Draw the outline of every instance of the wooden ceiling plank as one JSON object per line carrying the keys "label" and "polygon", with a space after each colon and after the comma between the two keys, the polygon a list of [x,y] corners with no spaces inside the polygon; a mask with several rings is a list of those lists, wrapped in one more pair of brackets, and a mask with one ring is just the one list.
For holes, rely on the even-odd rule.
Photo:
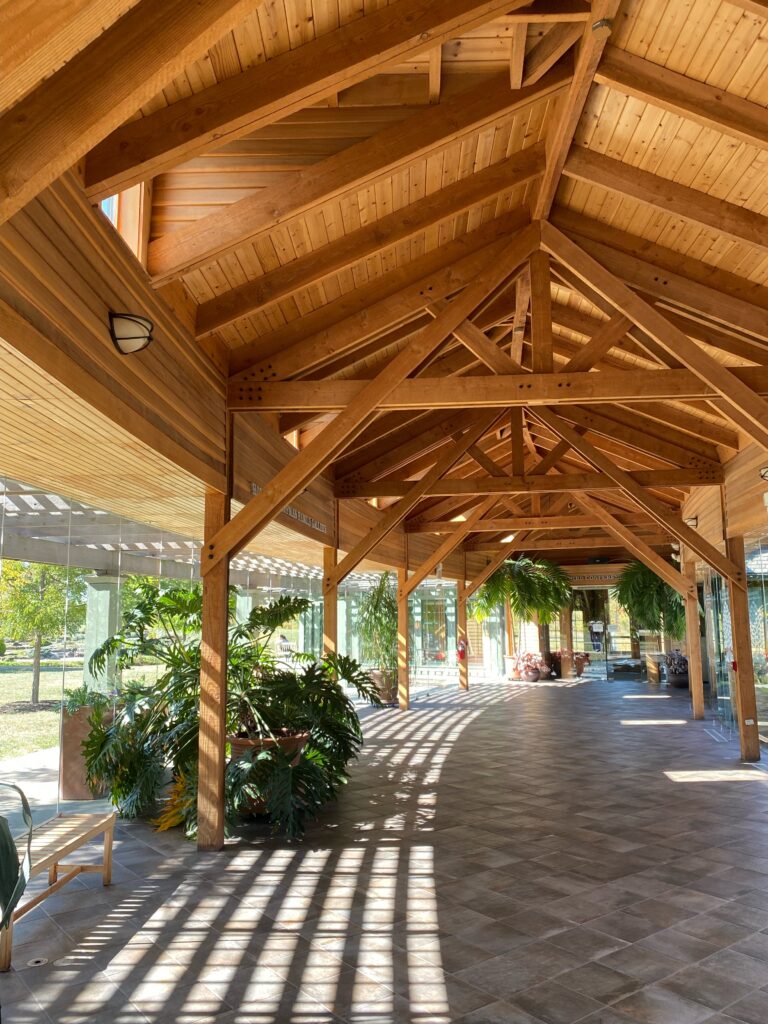
{"label": "wooden ceiling plank", "polygon": [[768,121],[764,107],[711,85],[696,80],[616,47],[608,47],[595,75],[595,81],[728,136],[746,144],[768,150]]}
{"label": "wooden ceiling plank", "polygon": [[448,218],[456,215],[485,200],[502,194],[540,174],[543,168],[543,145],[537,144],[400,209],[280,267],[201,304],[197,312],[197,336],[204,336],[255,312],[264,306],[287,296],[382,250],[408,239]]}
{"label": "wooden ceiling plank", "polygon": [[573,79],[567,92],[553,113],[546,140],[547,162],[545,171],[538,185],[532,204],[532,218],[541,219],[548,217],[559,183],[562,170],[589,93],[599,61],[610,36],[620,0],[592,0],[590,21],[585,27],[579,47]]}
{"label": "wooden ceiling plank", "polygon": [[151,0],[141,0],[59,69],[0,117],[0,223],[4,222],[81,159],[93,147],[152,98],[228,32],[244,20],[254,7],[250,0],[200,0],[192,5],[186,0],[165,0],[161,5]]}
{"label": "wooden ceiling plank", "polygon": [[360,430],[390,391],[418,368],[428,354],[440,345],[459,323],[466,319],[507,274],[509,265],[516,266],[539,243],[536,229],[529,227],[519,233],[438,318],[419,332],[409,344],[311,443],[304,448],[227,524],[206,544],[201,559],[201,572],[205,575],[224,558],[231,557],[258,533],[338,455],[352,436]]}
{"label": "wooden ceiling plank", "polygon": [[[709,387],[716,391],[724,401],[724,411],[735,424],[748,432],[760,444],[768,450],[768,403],[740,377],[746,371],[726,369],[630,289],[583,250],[550,224],[542,223],[542,244],[582,279],[597,290],[674,357],[682,362]],[[764,368],[756,368],[758,374]],[[681,371],[664,371],[674,373]]]}
{"label": "wooden ceiling plank", "polygon": [[386,128],[374,135],[291,176],[289,188],[283,182],[250,195],[150,243],[148,260],[150,272],[156,282],[162,282],[212,262],[287,220],[409,163],[445,148],[463,135],[481,128],[560,92],[570,80],[569,69],[557,66],[535,85],[515,92],[510,91],[506,73],[495,76],[493,80],[445,102],[412,115],[401,123]]}
{"label": "wooden ceiling plank", "polygon": [[[91,152],[86,163],[86,187],[91,198],[103,198],[174,167],[211,148],[268,125],[373,76],[385,67],[397,64],[483,24],[505,9],[501,0],[443,0],[437,6],[429,0],[398,0],[315,38],[179,100],[147,116],[120,127]],[[511,8],[521,6],[521,0],[511,0]]]}
{"label": "wooden ceiling plank", "polygon": [[573,146],[562,171],[566,177],[619,193],[652,208],[686,220],[743,244],[768,252],[768,217],[658,175],[582,147]]}

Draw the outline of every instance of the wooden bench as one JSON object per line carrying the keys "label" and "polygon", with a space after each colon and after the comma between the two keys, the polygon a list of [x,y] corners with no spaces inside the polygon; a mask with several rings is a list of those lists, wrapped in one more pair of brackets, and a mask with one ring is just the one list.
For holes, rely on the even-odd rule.
{"label": "wooden bench", "polygon": [[[0,932],[0,971],[8,971],[11,965],[13,934],[13,924],[27,913],[80,874],[86,872],[101,872],[104,886],[111,884],[112,860],[112,848],[116,814],[112,812],[102,814],[96,813],[68,814],[57,817],[33,832],[32,839],[30,879],[46,871],[48,875],[48,888],[18,906],[13,915],[11,924]],[[103,862],[98,864],[63,863],[64,859],[102,833],[104,837]],[[24,851],[19,852],[26,851],[26,837],[23,842]]]}

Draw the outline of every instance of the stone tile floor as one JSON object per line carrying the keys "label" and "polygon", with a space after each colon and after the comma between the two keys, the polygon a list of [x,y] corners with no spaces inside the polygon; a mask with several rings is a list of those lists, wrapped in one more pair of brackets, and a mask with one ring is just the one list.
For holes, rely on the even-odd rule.
{"label": "stone tile floor", "polygon": [[[687,694],[651,690],[641,682],[591,681],[572,684],[484,684],[467,694],[437,693],[405,715],[389,709],[366,718],[367,745],[346,792],[300,846],[273,840],[255,827],[219,854],[201,855],[180,836],[155,834],[145,825],[120,825],[114,886],[104,890],[93,875],[53,897],[18,926],[13,972],[0,977],[1,1022],[233,1024],[312,1024],[316,1022],[460,1024],[764,1024],[768,1019],[768,776],[760,766],[740,765],[735,744],[717,741],[708,724],[689,722]],[[44,966],[26,966],[39,955],[49,960]]]}

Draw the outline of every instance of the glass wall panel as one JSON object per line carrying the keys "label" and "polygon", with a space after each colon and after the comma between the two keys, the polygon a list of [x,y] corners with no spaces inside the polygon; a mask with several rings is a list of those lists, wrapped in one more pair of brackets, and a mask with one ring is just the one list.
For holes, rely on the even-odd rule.
{"label": "glass wall panel", "polygon": [[727,587],[722,577],[707,569],[703,576],[703,599],[706,627],[706,655],[709,682],[709,706],[715,722],[728,735],[735,729],[735,720],[730,668],[733,658],[730,612]]}

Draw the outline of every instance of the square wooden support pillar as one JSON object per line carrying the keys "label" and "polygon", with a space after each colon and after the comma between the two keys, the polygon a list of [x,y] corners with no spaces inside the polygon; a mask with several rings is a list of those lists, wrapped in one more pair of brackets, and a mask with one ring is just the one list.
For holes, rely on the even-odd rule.
{"label": "square wooden support pillar", "polygon": [[398,620],[397,624],[398,642],[398,702],[401,710],[408,710],[410,702],[409,653],[409,597],[405,589],[408,577],[408,568],[398,568]]}
{"label": "square wooden support pillar", "polygon": [[732,562],[741,570],[744,586],[739,586],[729,581],[729,591],[733,652],[731,677],[742,759],[746,761],[760,761],[760,746],[757,715],[754,673],[749,616],[748,595],[746,587],[746,574],[744,541],[742,536],[732,536],[727,539],[727,553]]}
{"label": "square wooden support pillar", "polygon": [[560,631],[561,669],[561,679],[567,679],[574,678],[575,674],[574,668],[575,664],[573,648],[573,632],[572,609],[568,606],[560,611],[559,621]]}
{"label": "square wooden support pillar", "polygon": [[[225,818],[224,795],[224,780],[226,764],[226,711],[227,687],[228,606],[229,559],[225,558],[203,577],[200,684],[198,791],[198,850],[217,850],[223,847]],[[205,497],[204,534],[206,544],[229,519],[230,502],[228,496],[216,490],[208,490]]]}
{"label": "square wooden support pillar", "polygon": [[[338,640],[338,586],[334,584],[323,591],[323,654],[337,654]],[[338,560],[338,550],[334,547],[323,547],[323,566],[325,578],[336,567]]]}

